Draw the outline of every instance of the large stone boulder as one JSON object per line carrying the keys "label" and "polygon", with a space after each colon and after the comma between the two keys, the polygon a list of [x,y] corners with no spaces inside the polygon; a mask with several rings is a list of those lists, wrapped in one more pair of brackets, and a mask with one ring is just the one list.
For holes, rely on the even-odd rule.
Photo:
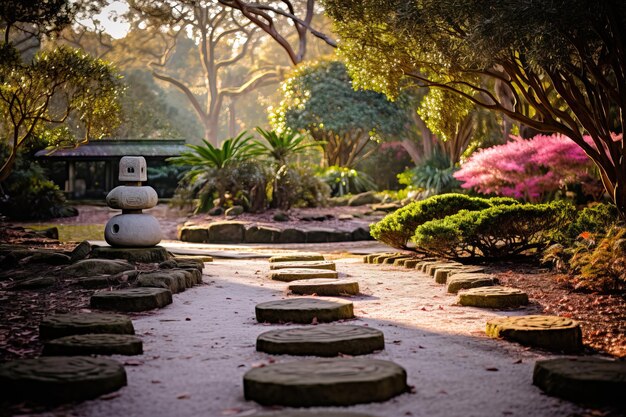
{"label": "large stone boulder", "polygon": [[208,241],[212,243],[240,243],[244,242],[245,230],[245,225],[241,222],[227,221],[225,222],[216,222],[209,225],[208,230]]}
{"label": "large stone boulder", "polygon": [[80,277],[114,274],[130,270],[135,269],[133,265],[126,261],[121,260],[99,259],[84,259],[73,264],[65,268],[63,272],[69,276]]}
{"label": "large stone boulder", "polygon": [[278,243],[307,243],[307,233],[302,230],[292,228],[288,228],[283,230],[282,231],[278,239]]}
{"label": "large stone boulder", "polygon": [[281,234],[281,230],[280,229],[262,226],[251,226],[245,230],[245,242],[250,243],[274,243],[278,242]]}
{"label": "large stone boulder", "polygon": [[95,398],[101,395],[115,391],[126,385],[127,381],[124,367],[119,363],[109,359],[79,356],[69,357],[44,357],[33,359],[21,359],[0,364],[0,391],[3,397],[13,402],[24,401],[39,403],[60,403],[85,400]]}
{"label": "large stone boulder", "polygon": [[348,206],[360,206],[370,204],[376,204],[381,203],[382,199],[376,195],[376,191],[371,191],[362,193],[352,196],[348,201]]}
{"label": "large stone boulder", "polygon": [[368,228],[363,227],[359,227],[352,231],[351,236],[351,240],[354,241],[358,241],[371,240],[375,239],[370,235],[370,232]]}
{"label": "large stone boulder", "polygon": [[54,277],[48,276],[43,277],[36,277],[17,281],[13,286],[8,289],[15,290],[32,290],[50,287],[56,284],[58,280]]}
{"label": "large stone boulder", "polygon": [[[173,270],[161,270],[157,271],[141,273],[137,280],[137,285],[140,287],[164,288],[170,290],[174,294],[184,291],[188,286],[186,280],[186,275],[183,271]],[[189,286],[190,288],[193,284],[192,282]]]}
{"label": "large stone boulder", "polygon": [[393,362],[369,359],[316,359],[274,364],[248,371],[244,376],[244,397],[266,406],[279,405],[292,407],[347,406],[363,403],[386,401],[398,395],[408,391],[406,370]]}
{"label": "large stone boulder", "polygon": [[209,242],[209,237],[208,230],[206,226],[183,226],[179,231],[178,236],[179,240],[187,242],[196,243],[205,243]]}

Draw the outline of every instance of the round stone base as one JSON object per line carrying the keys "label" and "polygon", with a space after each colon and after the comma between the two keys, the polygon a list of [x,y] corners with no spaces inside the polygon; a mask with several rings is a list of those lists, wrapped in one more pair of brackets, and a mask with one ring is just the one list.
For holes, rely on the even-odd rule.
{"label": "round stone base", "polygon": [[321,296],[347,296],[359,294],[359,287],[358,282],[347,280],[327,279],[319,278],[321,279],[300,280],[292,283],[287,287],[292,293],[300,295],[311,295],[315,294]]}
{"label": "round stone base", "polygon": [[311,323],[315,320],[318,322],[330,322],[343,319],[349,319],[354,318],[353,307],[352,303],[340,299],[330,300],[302,297],[261,303],[256,305],[255,309],[257,322],[282,323],[290,322],[307,324]]}
{"label": "round stone base", "polygon": [[464,290],[459,292],[458,301],[460,305],[487,308],[514,308],[529,304],[528,295],[520,289],[497,286],[492,287],[483,287]]}
{"label": "round stone base", "polygon": [[270,279],[279,281],[288,282],[299,280],[304,280],[320,278],[334,279],[338,278],[338,273],[335,271],[318,269],[298,268],[291,268],[287,269],[281,269],[270,272],[269,277]]}
{"label": "round stone base", "polygon": [[133,248],[127,247],[123,248],[117,247],[109,247],[103,246],[101,247],[93,247],[91,254],[92,258],[117,259],[124,259],[131,262],[154,263],[166,261],[169,257],[167,250],[163,247],[159,246],[144,248]]}
{"label": "round stone base", "polygon": [[512,316],[494,319],[487,322],[486,329],[487,335],[494,338],[503,338],[507,340],[514,341],[524,345],[536,347],[553,351],[576,352],[582,350],[582,334],[580,326],[576,321],[567,318],[555,316],[533,315],[525,316]]}
{"label": "round stone base", "polygon": [[135,334],[132,322],[128,317],[122,315],[97,313],[70,313],[48,316],[43,318],[39,326],[39,333],[40,339],[54,339],[72,335],[109,333],[110,334],[127,334],[131,335]]}
{"label": "round stone base", "polygon": [[108,244],[115,247],[151,247],[156,245],[163,239],[158,220],[154,217],[148,214],[121,214],[113,217],[108,221],[105,227],[105,239]]}
{"label": "round stone base", "polygon": [[290,262],[311,261],[323,261],[324,259],[323,255],[316,253],[295,253],[297,254],[292,254],[278,255],[270,257],[268,261],[271,263]]}
{"label": "round stone base", "polygon": [[139,312],[163,307],[172,303],[172,292],[166,289],[145,287],[143,288],[134,288],[121,290],[101,292],[93,295],[90,300],[91,307],[99,309],[110,310]]}
{"label": "round stone base", "polygon": [[303,328],[295,328],[274,330],[263,333],[258,336],[256,346],[257,351],[273,354],[283,354],[309,356],[332,357],[342,354],[353,355],[363,355],[384,349],[384,336],[381,331],[369,327],[349,325],[320,325]]}
{"label": "round stone base", "polygon": [[124,367],[119,363],[109,359],[77,356],[70,357],[45,357],[34,359],[26,359],[11,361],[0,365],[0,390],[5,398],[15,401],[24,401],[39,403],[59,403],[96,398],[101,395],[115,391],[126,385],[127,381]]}
{"label": "round stone base", "polygon": [[109,334],[87,334],[81,335],[67,336],[62,338],[49,341],[44,344],[42,355],[47,356],[115,355],[113,354],[126,355],[138,355],[143,353],[143,345],[141,339],[131,335]]}
{"label": "round stone base", "polygon": [[333,406],[349,406],[355,404],[386,401],[407,391],[406,371],[395,363],[387,361],[366,359],[319,359],[275,364],[250,370],[244,376],[244,395],[247,400],[252,400],[264,405],[279,405],[295,407]]}
{"label": "round stone base", "polygon": [[602,405],[607,404],[626,405],[626,363],[621,361],[614,361],[596,358],[558,358],[554,359],[536,361],[533,376],[533,383],[548,394],[576,402]]}

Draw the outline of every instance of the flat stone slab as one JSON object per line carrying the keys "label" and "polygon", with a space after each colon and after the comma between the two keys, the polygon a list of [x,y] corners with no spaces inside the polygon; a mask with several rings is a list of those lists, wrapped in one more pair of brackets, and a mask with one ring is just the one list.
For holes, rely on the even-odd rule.
{"label": "flat stone slab", "polygon": [[334,411],[325,411],[320,413],[303,411],[284,410],[282,411],[270,414],[259,414],[254,417],[376,417],[369,414],[346,412]]}
{"label": "flat stone slab", "polygon": [[174,294],[184,291],[188,287],[194,286],[192,282],[187,283],[186,277],[186,273],[183,271],[171,269],[164,270],[160,270],[151,272],[145,272],[140,274],[137,280],[137,285],[140,287],[164,288],[170,290]]}
{"label": "flat stone slab", "polygon": [[484,268],[476,266],[455,266],[453,267],[437,268],[434,273],[435,282],[439,284],[446,284],[449,277],[453,276],[454,274],[465,273],[484,273]]}
{"label": "flat stone slab", "polygon": [[78,356],[68,357],[43,357],[35,359],[26,359],[11,361],[0,365],[0,392],[12,401],[26,401],[40,403],[61,403],[95,398],[101,395],[115,391],[126,385],[127,380],[124,368],[120,363],[109,359]]}
{"label": "flat stone slab", "polygon": [[436,270],[442,268],[446,268],[463,267],[464,265],[460,263],[456,262],[438,262],[431,264],[427,265],[424,271],[427,274],[434,277]]}
{"label": "flat stone slab", "polygon": [[354,318],[353,307],[353,303],[338,299],[330,300],[314,298],[300,297],[290,299],[271,301],[257,304],[255,308],[257,322],[284,323],[289,322],[309,324],[315,320],[318,322],[330,322],[343,319],[349,319]]}
{"label": "flat stone slab", "polygon": [[389,361],[366,359],[317,359],[275,364],[250,370],[244,376],[244,395],[247,400],[252,400],[264,405],[279,405],[295,407],[333,406],[349,406],[355,404],[386,401],[407,391],[406,372],[401,366]]}
{"label": "flat stone slab", "polygon": [[118,354],[121,355],[138,355],[143,353],[143,345],[141,339],[135,336],[124,334],[83,334],[63,337],[45,342],[42,355],[47,356],[67,356],[110,355]]}
{"label": "flat stone slab", "polygon": [[481,287],[498,285],[498,280],[494,277],[488,274],[476,273],[464,273],[460,274],[456,274],[447,279],[447,292],[456,294],[459,290]]}
{"label": "flat stone slab", "polygon": [[327,357],[334,357],[340,354],[355,355],[363,355],[384,349],[384,336],[382,332],[370,327],[350,325],[320,325],[302,328],[293,328],[268,331],[258,336],[256,344],[257,351],[273,354],[280,354]]}
{"label": "flat stone slab", "polygon": [[335,271],[318,269],[298,268],[290,268],[286,269],[281,269],[269,272],[269,278],[273,280],[288,282],[299,280],[305,280],[319,278],[338,278],[338,273]]}
{"label": "flat stone slab", "polygon": [[161,288],[153,288],[146,287],[142,288],[134,288],[105,292],[96,293],[91,297],[90,302],[91,307],[99,309],[110,310],[139,312],[160,308],[172,303],[172,295],[171,291]]}
{"label": "flat stone slab", "polygon": [[596,358],[558,358],[556,359],[540,360],[536,362],[533,374],[533,383],[549,395],[555,396],[575,402],[597,404],[601,405],[608,404],[626,405],[626,362],[608,360]]}
{"label": "flat stone slab", "polygon": [[124,334],[133,335],[135,333],[132,321],[126,316],[116,314],[96,313],[82,313],[72,313],[52,315],[43,318],[39,326],[39,335],[40,339],[54,339],[72,335],[93,334],[107,333],[108,334]]}
{"label": "flat stone slab", "polygon": [[275,262],[270,264],[270,270],[289,269],[315,269],[330,270],[335,271],[336,267],[335,263],[331,261],[299,261],[295,262]]}
{"label": "flat stone slab", "polygon": [[288,288],[292,293],[300,295],[310,295],[315,294],[321,296],[344,296],[355,295],[359,293],[359,285],[357,281],[319,278],[320,279],[299,280],[289,285]]}
{"label": "flat stone slab", "polygon": [[189,261],[202,262],[202,263],[209,262],[213,262],[213,257],[208,255],[175,255],[172,259],[178,262],[182,261],[183,262]]}
{"label": "flat stone slab", "polygon": [[116,259],[124,259],[131,262],[154,263],[165,261],[169,258],[169,254],[165,248],[160,246],[141,248],[103,247],[93,247],[91,254],[91,258]]}
{"label": "flat stone slab", "polygon": [[528,304],[528,295],[522,290],[514,288],[498,286],[482,287],[459,291],[458,301],[460,305],[487,308],[513,308],[522,306]]}
{"label": "flat stone slab", "polygon": [[84,259],[66,267],[63,271],[65,274],[76,277],[81,277],[114,274],[130,270],[135,269],[133,265],[124,260],[102,259]]}
{"label": "flat stone slab", "polygon": [[528,315],[524,316],[511,316],[502,318],[498,318],[488,321],[486,325],[486,331],[487,335],[493,338],[503,338],[507,340],[514,341],[524,345],[536,347],[553,351],[576,352],[582,350],[582,333],[579,323],[568,318],[556,316],[534,315]]}
{"label": "flat stone slab", "polygon": [[323,255],[318,253],[295,253],[297,254],[292,254],[278,255],[270,257],[269,260],[270,263],[291,262],[314,261],[323,261],[324,259]]}
{"label": "flat stone slab", "polygon": [[36,277],[18,281],[11,287],[8,289],[15,290],[32,290],[50,287],[57,283],[57,278],[53,277]]}

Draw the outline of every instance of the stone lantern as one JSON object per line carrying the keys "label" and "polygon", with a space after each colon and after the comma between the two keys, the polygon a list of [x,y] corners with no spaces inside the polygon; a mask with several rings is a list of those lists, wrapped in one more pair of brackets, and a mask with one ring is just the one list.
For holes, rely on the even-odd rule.
{"label": "stone lantern", "polygon": [[126,156],[121,158],[119,165],[119,180],[125,184],[119,186],[110,191],[106,198],[107,205],[114,209],[121,209],[123,213],[110,218],[105,227],[105,239],[108,244],[114,247],[152,247],[158,244],[162,238],[160,227],[157,219],[151,215],[142,213],[142,210],[154,207],[158,202],[157,192],[151,186],[143,186],[142,182],[147,180],[147,165],[144,157]]}

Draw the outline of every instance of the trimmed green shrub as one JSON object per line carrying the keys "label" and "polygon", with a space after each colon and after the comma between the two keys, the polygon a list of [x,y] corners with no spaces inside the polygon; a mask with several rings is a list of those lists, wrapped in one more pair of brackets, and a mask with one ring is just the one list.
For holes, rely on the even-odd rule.
{"label": "trimmed green shrub", "polygon": [[507,205],[518,204],[516,200],[509,198],[500,198],[488,199],[468,196],[463,194],[450,193],[431,197],[421,201],[413,202],[386,216],[380,221],[370,226],[370,233],[376,239],[386,244],[399,249],[408,249],[407,244],[414,234],[417,227],[428,221],[439,219],[455,214],[461,210],[481,210],[496,205],[509,204]]}
{"label": "trimmed green shrub", "polygon": [[561,201],[546,204],[500,205],[477,211],[464,210],[444,218],[427,222],[417,227],[413,240],[420,249],[436,255],[448,257],[477,256],[496,258],[520,254],[531,249],[540,249],[547,246],[555,234],[564,229],[574,216],[574,209],[571,204]]}
{"label": "trimmed green shrub", "polygon": [[596,235],[606,235],[609,229],[618,222],[618,212],[615,206],[611,204],[606,204],[600,203],[581,210],[578,214],[576,218],[569,227],[567,231],[568,238],[576,239],[582,233],[587,232]]}
{"label": "trimmed green shrub", "polygon": [[377,187],[373,180],[369,175],[347,167],[331,166],[318,173],[318,176],[331,188],[331,196],[335,197],[350,194],[356,194],[369,191],[376,191]]}

